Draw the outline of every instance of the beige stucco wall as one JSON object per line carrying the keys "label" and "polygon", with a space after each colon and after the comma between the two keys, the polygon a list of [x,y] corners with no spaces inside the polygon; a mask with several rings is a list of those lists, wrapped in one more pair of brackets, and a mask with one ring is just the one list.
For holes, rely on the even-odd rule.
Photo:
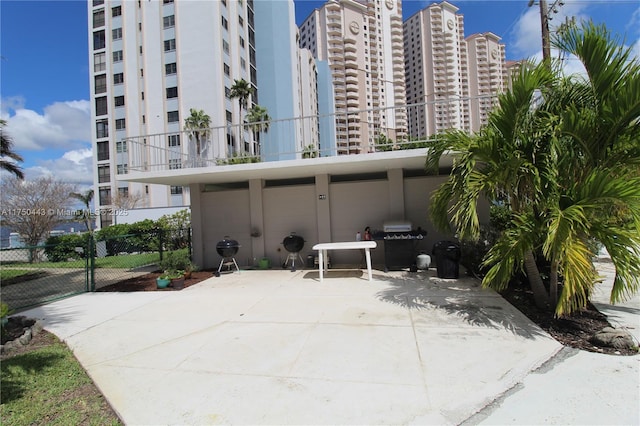
{"label": "beige stucco wall", "polygon": [[[386,220],[406,220],[427,231],[427,237],[416,244],[416,250],[430,253],[434,242],[453,237],[436,231],[428,216],[429,199],[432,191],[445,181],[446,177],[402,177],[402,171],[389,171],[387,179],[334,182],[326,175],[317,175],[315,184],[276,186],[265,186],[263,181],[251,181],[249,189],[239,189],[210,192],[199,192],[192,200],[194,262],[205,268],[218,267],[220,260],[215,248],[216,244],[227,235],[239,242],[242,247],[235,258],[240,265],[247,265],[264,257],[270,258],[273,267],[279,267],[286,259],[288,254],[281,243],[289,233],[294,232],[305,239],[305,246],[301,254],[305,262],[307,255],[313,253],[312,246],[318,242],[341,241],[353,241],[357,231],[362,232],[367,225],[374,230],[381,229]],[[361,254],[356,251],[338,251],[331,254],[333,264],[352,264],[360,262]],[[373,265],[382,265],[384,261],[384,243],[379,241],[379,248],[373,251]],[[481,223],[488,220],[488,205],[484,201],[480,206]],[[192,185],[192,194],[195,189],[202,190],[202,186]]]}

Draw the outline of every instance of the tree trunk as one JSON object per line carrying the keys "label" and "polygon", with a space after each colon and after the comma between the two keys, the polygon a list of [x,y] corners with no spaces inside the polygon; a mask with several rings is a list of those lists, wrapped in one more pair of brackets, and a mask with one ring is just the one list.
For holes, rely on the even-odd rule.
{"label": "tree trunk", "polygon": [[554,258],[551,263],[551,267],[549,281],[549,293],[551,305],[554,310],[558,306],[558,269],[559,265],[558,261]]}
{"label": "tree trunk", "polygon": [[525,253],[524,265],[536,305],[542,309],[549,309],[549,297],[546,290],[538,269],[533,253],[530,250]]}

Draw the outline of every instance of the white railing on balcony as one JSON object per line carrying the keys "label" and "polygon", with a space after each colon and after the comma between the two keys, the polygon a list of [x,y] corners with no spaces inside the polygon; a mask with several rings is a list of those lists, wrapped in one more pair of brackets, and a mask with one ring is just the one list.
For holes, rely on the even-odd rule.
{"label": "white railing on balcony", "polygon": [[[413,148],[428,141],[430,137],[421,121],[436,120],[440,125],[441,119],[426,117],[433,108],[443,109],[454,115],[465,115],[471,110],[491,101],[494,95],[473,98],[449,97],[430,102],[391,108],[378,108],[340,112],[330,115],[310,116],[240,125],[232,124],[205,129],[144,135],[126,138],[127,144],[129,173],[157,172],[191,168],[213,167],[236,164],[335,156],[352,153],[364,154],[393,149]],[[379,122],[394,123],[398,128],[381,126]],[[381,140],[387,141],[385,145],[380,144]]]}

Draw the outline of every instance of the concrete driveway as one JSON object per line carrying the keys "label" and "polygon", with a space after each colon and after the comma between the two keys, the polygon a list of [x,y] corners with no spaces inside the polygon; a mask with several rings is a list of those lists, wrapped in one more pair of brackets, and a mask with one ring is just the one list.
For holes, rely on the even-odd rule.
{"label": "concrete driveway", "polygon": [[472,279],[446,280],[435,278],[435,271],[374,273],[374,281],[369,283],[361,271],[330,271],[321,285],[317,271],[238,271],[213,278],[179,292],[115,293],[84,294],[27,311],[27,315],[45,320],[45,328],[65,341],[126,424],[457,424],[472,416],[558,352],[562,347],[496,293],[482,288]]}

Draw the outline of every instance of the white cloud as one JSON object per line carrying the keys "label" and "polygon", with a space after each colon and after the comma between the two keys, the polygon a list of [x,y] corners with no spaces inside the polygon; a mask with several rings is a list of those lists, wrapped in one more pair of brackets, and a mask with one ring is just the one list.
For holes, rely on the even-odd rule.
{"label": "white cloud", "polygon": [[[509,48],[514,49],[515,55],[527,59],[542,58],[542,35],[540,11],[538,4],[528,8],[515,25],[511,35],[511,40],[508,44]],[[586,6],[585,2],[575,3],[570,0],[565,0],[565,5],[557,7],[557,13],[552,12],[549,16],[552,18],[549,23],[550,32],[553,33],[558,26],[564,23],[566,18],[575,17],[576,23],[589,18],[583,13]]]}
{"label": "white cloud", "polygon": [[37,166],[29,167],[24,170],[26,179],[33,179],[42,176],[51,176],[58,180],[66,182],[73,183],[83,186],[93,186],[93,171],[92,150],[87,148],[82,148],[76,150],[66,151],[61,158],[43,160],[39,161]]}
{"label": "white cloud", "polygon": [[7,120],[6,130],[10,133],[14,143],[15,151],[32,150],[42,150],[50,148],[77,148],[90,142],[91,138],[90,102],[85,100],[62,102],[57,102],[45,107],[43,114],[24,108],[24,100],[19,97],[2,99],[2,118]]}

